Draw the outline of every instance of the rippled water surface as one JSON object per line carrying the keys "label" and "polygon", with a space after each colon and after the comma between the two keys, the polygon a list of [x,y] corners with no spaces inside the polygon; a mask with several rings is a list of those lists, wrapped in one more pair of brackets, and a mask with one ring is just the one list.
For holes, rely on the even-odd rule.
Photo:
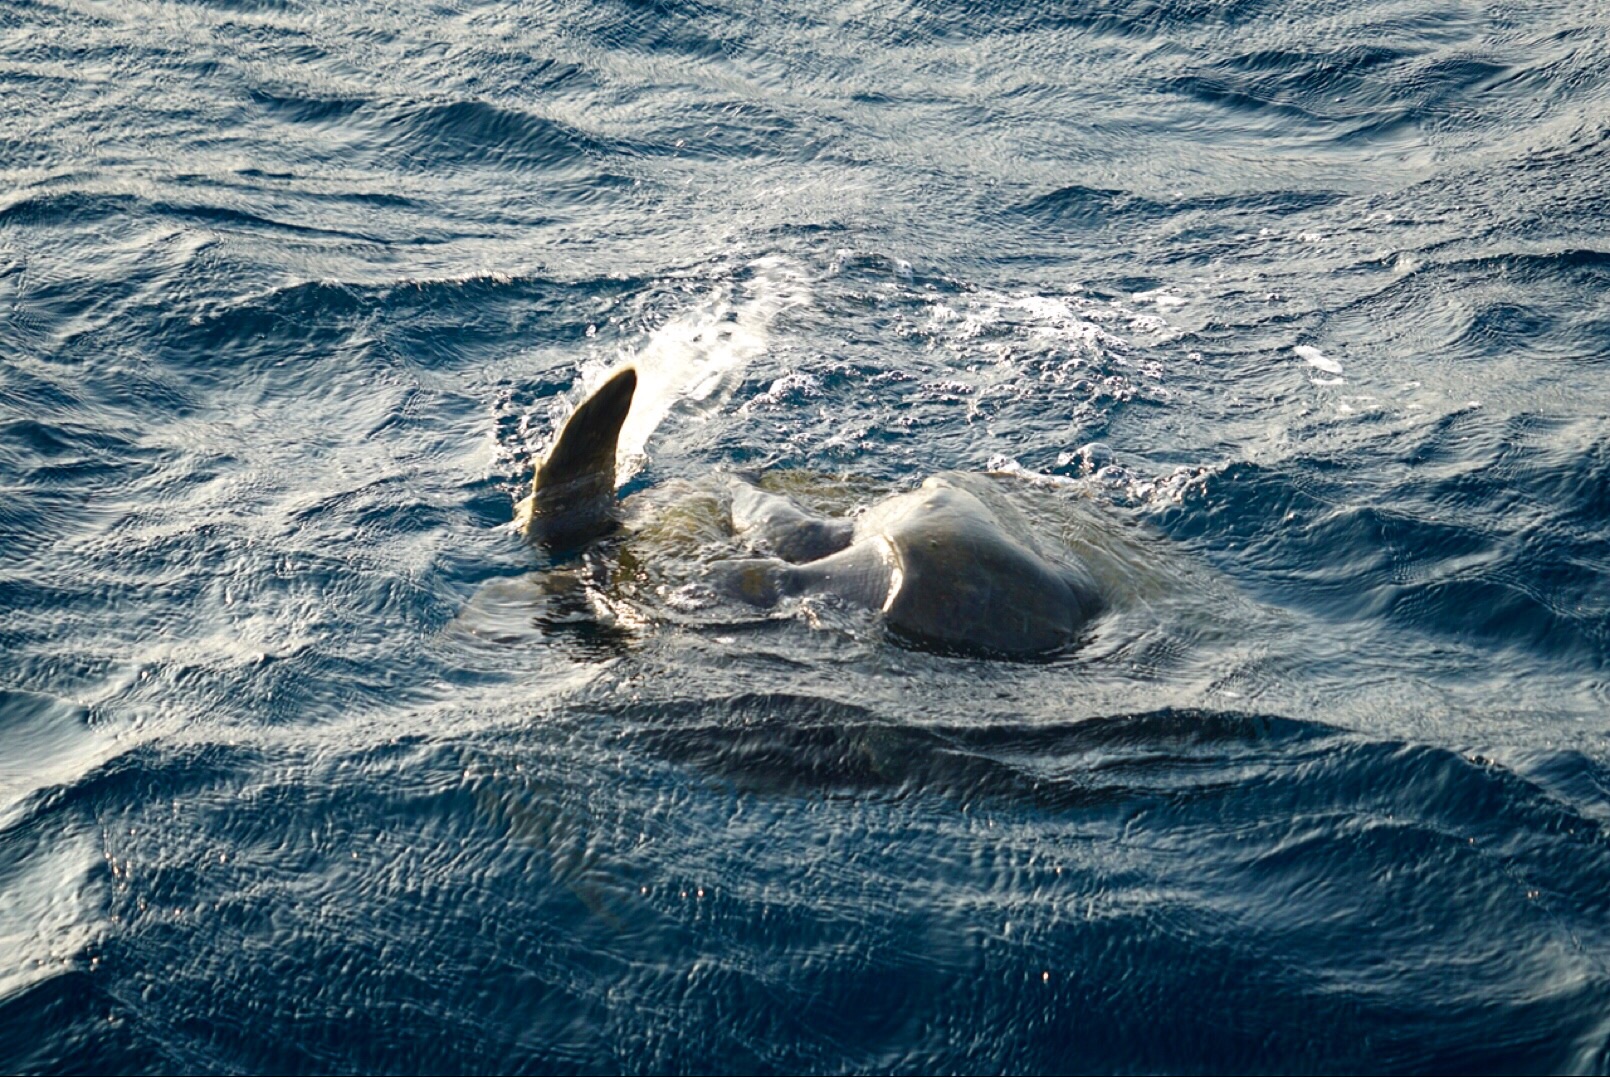
{"label": "rippled water surface", "polygon": [[[1610,72],[1610,23],[1592,2],[1224,0],[765,5],[497,0],[6,0],[0,34],[0,1070],[33,1072],[1610,1071]],[[653,530],[557,571],[509,526],[534,454],[604,371],[632,360],[643,382],[622,446],[626,492],[654,512],[720,513],[719,476],[768,474],[843,512],[942,470],[995,470],[1044,537],[1103,562],[1111,607],[1077,648],[1039,661],[1008,661],[914,649],[830,600],[723,619],[689,596],[703,550]]]}

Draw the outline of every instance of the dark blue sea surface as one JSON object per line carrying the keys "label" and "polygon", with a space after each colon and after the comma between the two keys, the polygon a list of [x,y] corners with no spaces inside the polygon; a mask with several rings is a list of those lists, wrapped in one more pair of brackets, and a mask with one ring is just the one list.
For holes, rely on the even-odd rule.
{"label": "dark blue sea surface", "polygon": [[[1610,17],[1585,0],[1142,0],[757,4],[569,0],[5,0],[0,17],[0,1072],[1610,1072]],[[1111,608],[1067,653],[1026,661],[926,650],[829,601],[722,619],[700,604],[697,551],[647,538],[598,553],[576,591],[510,526],[532,463],[573,403],[622,361],[643,378],[622,447],[628,495],[696,505],[722,473],[789,475],[851,509],[942,470],[997,471],[1039,528],[1102,562]]]}

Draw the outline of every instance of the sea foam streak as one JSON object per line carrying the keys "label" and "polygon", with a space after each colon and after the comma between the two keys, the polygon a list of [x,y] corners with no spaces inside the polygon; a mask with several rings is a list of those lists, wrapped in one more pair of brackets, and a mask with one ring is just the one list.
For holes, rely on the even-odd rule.
{"label": "sea foam streak", "polygon": [[645,463],[647,442],[673,410],[705,413],[723,404],[739,383],[747,364],[768,350],[771,324],[782,311],[806,305],[810,299],[810,286],[801,266],[781,257],[769,257],[751,263],[752,277],[742,284],[725,283],[697,305],[653,331],[638,350],[623,349],[614,362],[587,372],[586,387],[590,393],[609,371],[627,363],[637,368],[638,384],[631,411],[621,431],[617,455],[617,482],[626,483]]}

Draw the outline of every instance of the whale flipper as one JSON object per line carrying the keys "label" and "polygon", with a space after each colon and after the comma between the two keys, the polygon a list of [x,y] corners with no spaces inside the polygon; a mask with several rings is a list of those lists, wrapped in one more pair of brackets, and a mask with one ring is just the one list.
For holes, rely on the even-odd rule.
{"label": "whale flipper", "polygon": [[573,411],[551,448],[535,470],[529,515],[524,525],[524,535],[555,553],[571,552],[609,533],[616,527],[615,468],[619,432],[629,412],[637,382],[636,370],[629,367],[620,370]]}
{"label": "whale flipper", "polygon": [[731,484],[733,495],[731,515],[735,531],[753,540],[786,562],[795,563],[814,561],[847,548],[853,539],[854,524],[851,520],[826,518],[807,513],[787,497],[766,492],[740,479],[732,479]]}
{"label": "whale flipper", "polygon": [[876,610],[885,607],[895,585],[894,571],[897,567],[885,543],[855,543],[827,556],[804,563],[793,563],[776,556],[715,561],[705,569],[705,581],[722,595],[757,606],[771,607],[786,597],[807,594],[832,594],[852,605]]}

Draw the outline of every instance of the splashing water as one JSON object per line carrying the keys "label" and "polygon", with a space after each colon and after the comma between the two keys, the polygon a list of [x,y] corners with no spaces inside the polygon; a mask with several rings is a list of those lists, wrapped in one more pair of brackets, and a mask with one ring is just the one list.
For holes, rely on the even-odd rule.
{"label": "splashing water", "polygon": [[647,465],[647,442],[672,413],[705,418],[727,402],[750,362],[767,353],[774,321],[782,312],[809,305],[812,290],[802,266],[783,257],[766,257],[749,264],[752,275],[747,281],[721,283],[703,300],[653,331],[638,349],[621,348],[613,360],[588,367],[584,373],[582,399],[603,383],[608,373],[628,363],[637,369],[638,385],[630,413],[620,433],[617,454],[617,482],[624,485]]}

